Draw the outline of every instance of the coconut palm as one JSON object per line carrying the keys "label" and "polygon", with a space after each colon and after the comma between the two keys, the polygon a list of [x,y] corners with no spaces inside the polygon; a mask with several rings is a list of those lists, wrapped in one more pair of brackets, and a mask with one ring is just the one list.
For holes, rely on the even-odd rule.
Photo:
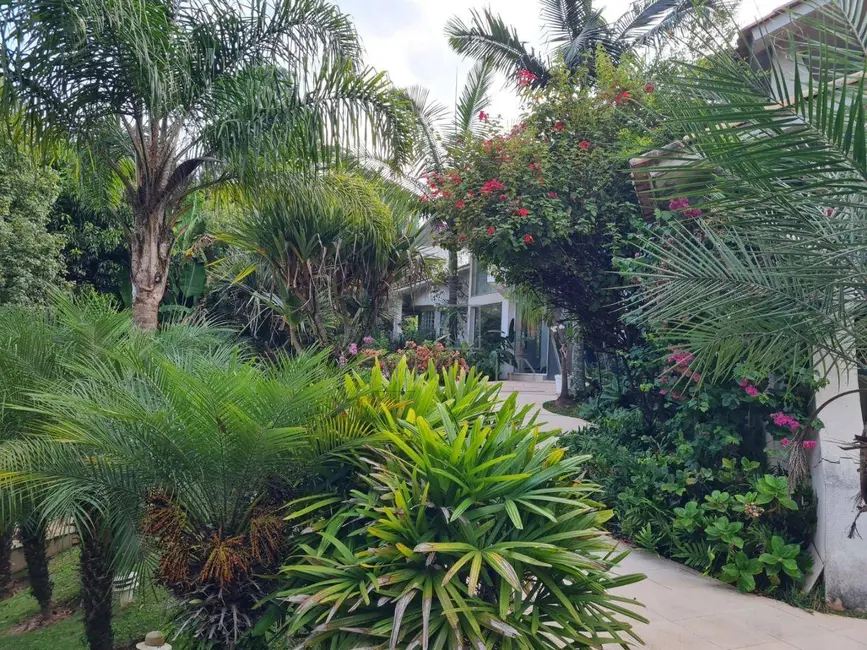
{"label": "coconut palm", "polygon": [[[414,172],[416,176],[426,178],[435,185],[437,177],[443,175],[447,169],[461,168],[462,164],[460,157],[463,144],[487,119],[484,112],[490,103],[489,94],[495,71],[493,63],[487,59],[475,64],[469,73],[451,116],[445,106],[430,99],[428,91],[420,87],[410,88],[407,93],[416,119],[417,133]],[[446,235],[439,239],[448,252],[447,273],[448,326],[449,338],[453,344],[458,343],[458,254],[459,248],[452,221],[448,216],[437,215],[433,218],[444,225]],[[418,190],[425,195],[429,192],[428,188],[422,187]]]}
{"label": "coconut palm", "polygon": [[519,37],[518,32],[490,9],[472,10],[470,24],[455,16],[447,23],[446,30],[450,45],[458,54],[479,60],[489,60],[513,82],[536,87],[546,85],[550,79],[553,60],[561,56],[567,67],[574,70],[584,65],[592,65],[592,56],[600,46],[615,60],[623,53],[636,47],[658,41],[678,28],[689,17],[699,12],[703,14],[726,2],[718,0],[636,0],[627,12],[611,23],[602,14],[603,7],[594,7],[591,0],[540,0],[542,20],[549,50],[544,53],[538,52]]}
{"label": "coconut palm", "polygon": [[337,145],[367,141],[399,160],[404,152],[407,129],[402,100],[384,75],[359,65],[360,47],[351,20],[327,0],[194,0],[26,0],[0,5],[3,43],[3,105],[10,114],[22,110],[33,135],[44,142],[56,137],[70,138],[80,155],[81,167],[91,190],[100,189],[104,201],[126,202],[132,217],[127,225],[135,323],[144,328],[156,328],[159,304],[165,291],[175,226],[184,213],[185,197],[205,187],[246,179],[258,168],[276,158],[302,163],[337,154]]}

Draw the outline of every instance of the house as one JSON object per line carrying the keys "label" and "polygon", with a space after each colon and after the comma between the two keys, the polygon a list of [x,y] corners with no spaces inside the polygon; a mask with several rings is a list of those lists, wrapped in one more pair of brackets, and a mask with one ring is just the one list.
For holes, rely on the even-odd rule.
{"label": "house", "polygon": [[[461,250],[458,257],[459,296],[458,301],[460,312],[459,339],[474,347],[482,349],[503,345],[508,349],[511,362],[501,364],[501,377],[529,380],[551,380],[560,370],[560,362],[547,326],[521,308],[521,302],[509,288],[497,283],[490,270],[466,251]],[[397,290],[392,301],[393,335],[400,336],[410,318],[424,338],[434,340],[447,336],[447,320],[448,290],[443,277],[409,284]],[[444,269],[448,255],[447,251],[435,245],[431,240],[422,252],[430,259],[440,262]]]}
{"label": "house", "polygon": [[[867,610],[867,523],[859,516],[867,511],[859,474],[859,451],[852,448],[852,440],[865,429],[865,413],[862,409],[858,368],[844,363],[834,367],[827,366],[824,358],[816,357],[815,369],[828,383],[816,392],[814,400],[817,406],[824,405],[819,416],[824,425],[818,435],[818,444],[808,458],[812,483],[818,501],[817,526],[813,542],[814,569],[805,586],[810,589],[823,573],[827,603],[835,608]],[[787,46],[793,36],[809,41],[817,42],[817,24],[823,20],[864,24],[865,16],[842,15],[836,5],[828,0],[794,0],[741,29],[737,53],[756,71],[774,68],[780,73],[771,81],[792,99],[796,92],[821,92],[817,70],[809,57],[800,53],[794,58]],[[631,160],[634,182],[646,214],[653,214],[656,196],[662,194],[671,171],[691,160],[689,148],[682,143],[674,143]],[[844,70],[842,63],[835,78],[827,80],[827,88],[841,89],[843,83],[858,84],[864,72],[860,69]],[[841,53],[856,45],[842,41],[835,44]],[[796,68],[801,82],[800,90],[796,88]]]}

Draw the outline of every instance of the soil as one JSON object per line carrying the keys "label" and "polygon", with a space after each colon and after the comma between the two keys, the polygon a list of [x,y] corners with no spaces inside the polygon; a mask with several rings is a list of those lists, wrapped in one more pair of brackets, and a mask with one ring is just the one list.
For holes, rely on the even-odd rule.
{"label": "soil", "polygon": [[79,602],[78,597],[72,600],[53,603],[50,613],[44,617],[40,612],[20,622],[9,630],[7,634],[12,635],[28,633],[45,628],[74,615],[78,608]]}

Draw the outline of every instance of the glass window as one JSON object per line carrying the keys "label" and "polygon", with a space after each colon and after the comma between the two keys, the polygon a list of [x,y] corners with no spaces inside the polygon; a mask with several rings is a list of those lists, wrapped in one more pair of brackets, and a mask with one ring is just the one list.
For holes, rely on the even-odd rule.
{"label": "glass window", "polygon": [[472,295],[476,296],[485,295],[492,293],[495,291],[493,284],[489,281],[490,275],[488,268],[484,265],[477,261],[475,265],[475,274],[472,283]]}
{"label": "glass window", "polygon": [[474,308],[474,337],[476,345],[480,346],[495,343],[501,339],[502,335],[502,303],[495,303]]}
{"label": "glass window", "polygon": [[435,313],[432,309],[428,311],[424,311],[419,314],[419,327],[418,325],[419,332],[424,338],[432,340],[436,338],[435,323]]}

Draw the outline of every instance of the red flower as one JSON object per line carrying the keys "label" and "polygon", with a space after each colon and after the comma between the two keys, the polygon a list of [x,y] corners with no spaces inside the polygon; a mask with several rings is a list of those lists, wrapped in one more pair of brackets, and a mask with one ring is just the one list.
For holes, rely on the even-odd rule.
{"label": "red flower", "polygon": [[622,91],[622,92],[618,94],[615,98],[615,103],[619,103],[624,100],[630,98],[630,93],[627,91]]}
{"label": "red flower", "polygon": [[505,194],[501,194],[500,196],[499,194],[499,201],[501,202],[505,201],[507,197],[506,196]]}
{"label": "red flower", "polygon": [[561,132],[564,130],[565,126],[562,121],[559,121],[555,123],[554,127],[553,127],[556,132]]}
{"label": "red flower", "polygon": [[430,197],[426,194],[419,197],[419,202],[428,202],[430,201]]}
{"label": "red flower", "polygon": [[489,116],[486,112],[482,111],[481,110],[478,116],[480,121],[487,122],[489,118]]}
{"label": "red flower", "polygon": [[655,86],[652,84],[646,84],[645,88],[645,92],[649,94],[653,93],[655,90]]}
{"label": "red flower", "polygon": [[526,86],[539,78],[535,74],[528,70],[522,69],[517,72],[518,81],[520,86]]}
{"label": "red flower", "polygon": [[486,232],[489,236],[495,234],[495,229],[493,226],[489,226],[486,231]]}
{"label": "red flower", "polygon": [[462,200],[456,204],[456,207],[459,209],[463,209],[465,206],[465,202]]}
{"label": "red flower", "polygon": [[582,151],[586,151],[590,148],[591,144],[589,141],[583,140],[579,143],[579,147]]}
{"label": "red flower", "polygon": [[515,214],[520,217],[524,217],[528,216],[529,212],[530,211],[526,208],[522,207],[515,209]]}
{"label": "red flower", "polygon": [[553,198],[551,199],[558,198],[558,194],[556,192],[552,191],[551,191],[547,193],[548,198]]}
{"label": "red flower", "polygon": [[466,241],[467,239],[466,235],[460,235],[458,239],[459,242],[462,243]]}
{"label": "red flower", "polygon": [[442,197],[444,198],[448,198],[451,196],[451,192],[446,190],[442,191]]}
{"label": "red flower", "polygon": [[526,244],[530,244],[534,243],[534,239],[532,235],[527,233],[524,237],[524,241]]}
{"label": "red flower", "polygon": [[506,188],[500,181],[496,179],[492,179],[484,184],[481,189],[482,194],[489,194],[495,191],[502,190]]}

